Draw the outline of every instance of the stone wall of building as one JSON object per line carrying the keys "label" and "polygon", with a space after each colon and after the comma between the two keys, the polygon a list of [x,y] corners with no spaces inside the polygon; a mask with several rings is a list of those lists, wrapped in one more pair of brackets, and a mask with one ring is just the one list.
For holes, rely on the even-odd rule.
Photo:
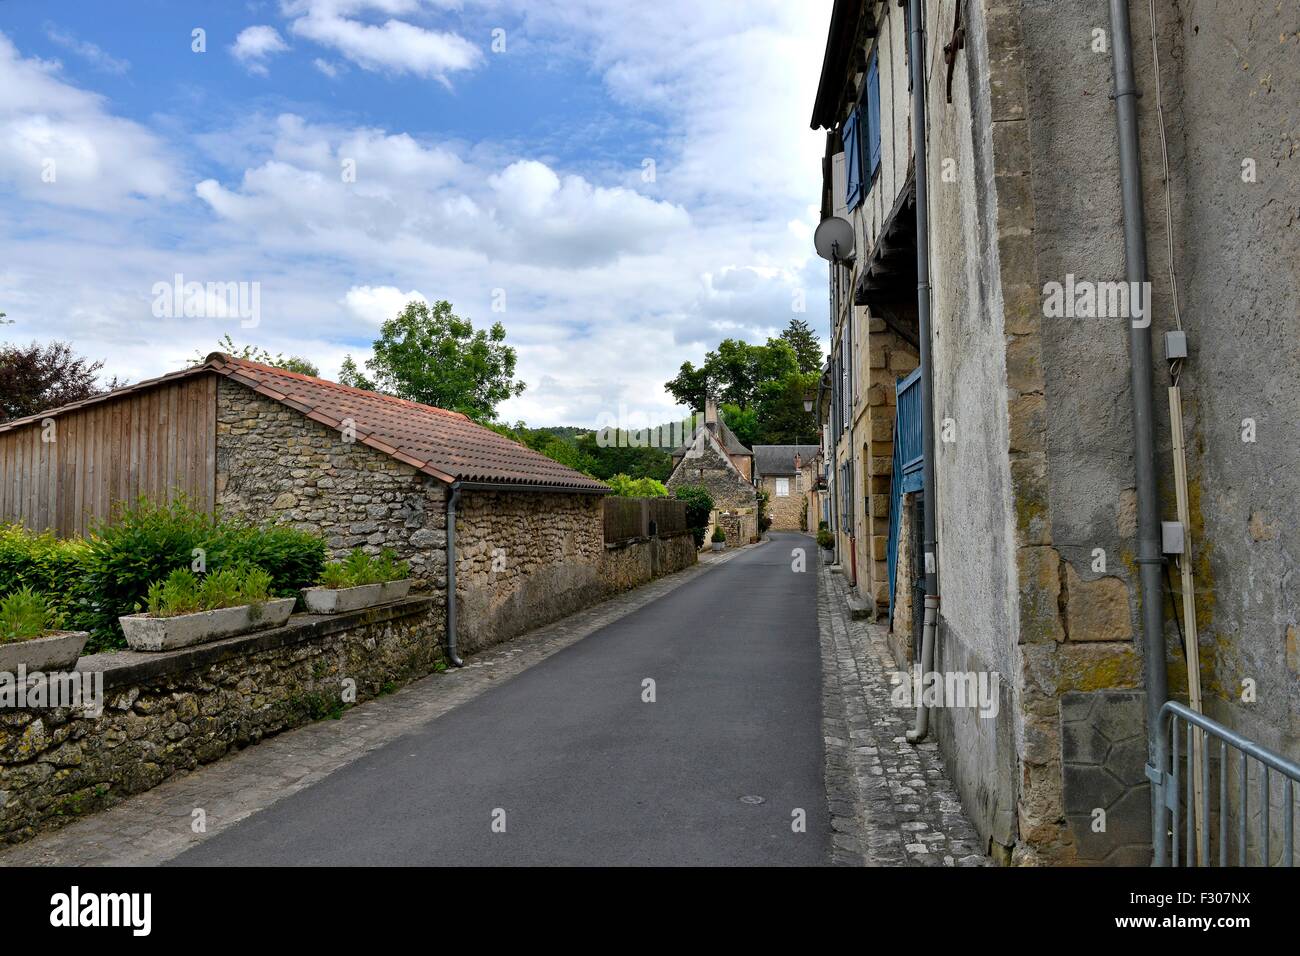
{"label": "stone wall of building", "polygon": [[818,519],[815,498],[816,469],[815,462],[808,462],[802,469],[800,475],[781,476],[787,479],[789,493],[783,497],[777,495],[777,477],[763,476],[760,480],[761,489],[768,494],[767,512],[772,518],[771,530],[797,532],[810,530],[815,533]]}
{"label": "stone wall of building", "polygon": [[353,690],[359,703],[443,666],[441,607],[429,598],[411,598],[395,605],[333,616],[295,615],[285,627],[168,652],[121,652],[82,657],[76,670],[103,673],[104,709],[97,717],[72,708],[0,710],[0,841],[14,842],[154,787],[178,772],[191,770],[266,737],[342,710],[345,692]]}
{"label": "stone wall of building", "polygon": [[609,590],[601,573],[604,554],[602,499],[600,495],[467,491],[461,493],[456,532],[459,648],[470,653],[542,625],[602,599]]}
{"label": "stone wall of building", "polygon": [[715,508],[756,508],[756,493],[754,487],[736,468],[728,456],[720,452],[717,444],[709,439],[706,430],[701,429],[682,460],[665,483],[670,493],[680,486],[704,486],[713,498]]}
{"label": "stone wall of building", "polygon": [[325,535],[331,557],[340,558],[356,546],[373,554],[388,546],[411,565],[413,575],[435,593],[445,593],[445,488],[439,481],[358,442],[238,383],[222,378],[219,383],[217,413],[217,507],[224,514],[280,523]]}

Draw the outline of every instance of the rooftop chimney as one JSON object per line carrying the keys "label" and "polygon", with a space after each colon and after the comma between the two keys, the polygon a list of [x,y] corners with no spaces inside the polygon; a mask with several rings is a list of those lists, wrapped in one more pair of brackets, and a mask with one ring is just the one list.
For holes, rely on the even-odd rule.
{"label": "rooftop chimney", "polygon": [[794,458],[794,466],[796,471],[800,471],[802,468],[802,461],[800,453],[796,451]]}
{"label": "rooftop chimney", "polygon": [[706,394],[705,401],[704,420],[706,426],[712,426],[715,431],[719,420],[717,400],[712,394]]}

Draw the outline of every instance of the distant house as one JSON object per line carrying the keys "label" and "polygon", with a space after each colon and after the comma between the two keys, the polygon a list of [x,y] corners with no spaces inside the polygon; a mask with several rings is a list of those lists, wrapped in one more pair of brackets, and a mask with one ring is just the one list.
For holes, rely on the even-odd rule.
{"label": "distant house", "polygon": [[754,470],[754,452],[742,443],[719,417],[716,399],[711,396],[706,399],[704,419],[685,444],[672,452],[673,469],[666,483],[670,492],[680,486],[703,486],[709,491],[718,510],[751,510],[756,508],[757,498],[752,482]]}
{"label": "distant house", "polygon": [[602,498],[608,487],[452,412],[215,353],[197,366],[0,426],[0,519],[66,535],[83,534],[98,520],[109,519],[116,504],[142,497],[169,501],[182,493],[200,509],[261,521],[273,521],[323,533],[334,557],[357,547],[373,552],[391,546],[437,596],[447,587],[447,551],[455,549],[460,648],[472,651],[562,616],[607,594],[603,568]]}
{"label": "distant house", "polygon": [[754,485],[768,494],[767,510],[772,519],[771,530],[784,531],[816,530],[819,511],[817,488],[820,449],[819,445],[755,445],[753,449],[754,457]]}

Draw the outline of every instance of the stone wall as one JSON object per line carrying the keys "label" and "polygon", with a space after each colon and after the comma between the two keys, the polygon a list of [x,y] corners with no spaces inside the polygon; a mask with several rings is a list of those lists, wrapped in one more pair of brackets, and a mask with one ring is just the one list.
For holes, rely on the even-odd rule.
{"label": "stone wall", "polygon": [[601,577],[608,592],[616,592],[631,589],[660,576],[682,570],[696,563],[697,553],[691,533],[687,531],[669,536],[644,538],[606,545],[601,566]]}
{"label": "stone wall", "polygon": [[103,672],[104,704],[102,715],[91,717],[71,708],[0,710],[0,841],[13,842],[153,787],[180,771],[189,771],[266,737],[341,710],[345,686],[354,686],[357,703],[438,669],[443,659],[440,605],[427,598],[413,598],[385,607],[332,616],[295,615],[285,627],[169,652],[145,653],[127,651],[83,657],[76,666],[80,672]]}
{"label": "stone wall", "polygon": [[697,433],[693,442],[666,482],[669,493],[682,486],[704,486],[713,498],[715,508],[756,508],[755,488],[736,468],[728,456],[721,451],[706,429],[702,428]]}
{"label": "stone wall", "polygon": [[465,491],[460,495],[456,538],[459,647],[466,652],[473,652],[542,625],[602,599],[609,590],[601,573],[604,554],[602,499],[600,495]]}
{"label": "stone wall", "polygon": [[357,546],[373,554],[388,546],[411,565],[412,573],[434,592],[445,593],[445,487],[439,481],[358,442],[238,383],[222,378],[219,383],[217,414],[217,507],[225,514],[260,521],[274,521],[325,535],[330,554],[338,559]]}
{"label": "stone wall", "polygon": [[786,476],[790,493],[783,498],[776,494],[776,477],[764,475],[760,480],[761,488],[768,493],[767,512],[772,518],[771,530],[797,532],[811,530],[815,532],[818,519],[814,503],[816,475],[815,465],[810,462],[803,467],[800,478],[794,475]]}

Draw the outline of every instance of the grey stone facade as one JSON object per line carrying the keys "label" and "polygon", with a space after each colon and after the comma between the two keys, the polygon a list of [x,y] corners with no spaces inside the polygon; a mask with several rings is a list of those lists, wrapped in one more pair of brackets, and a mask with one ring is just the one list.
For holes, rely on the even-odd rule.
{"label": "grey stone facade", "polygon": [[714,507],[720,510],[757,508],[757,492],[748,478],[740,472],[706,426],[697,431],[692,441],[665,484],[670,492],[681,486],[702,486],[708,490],[714,501]]}

